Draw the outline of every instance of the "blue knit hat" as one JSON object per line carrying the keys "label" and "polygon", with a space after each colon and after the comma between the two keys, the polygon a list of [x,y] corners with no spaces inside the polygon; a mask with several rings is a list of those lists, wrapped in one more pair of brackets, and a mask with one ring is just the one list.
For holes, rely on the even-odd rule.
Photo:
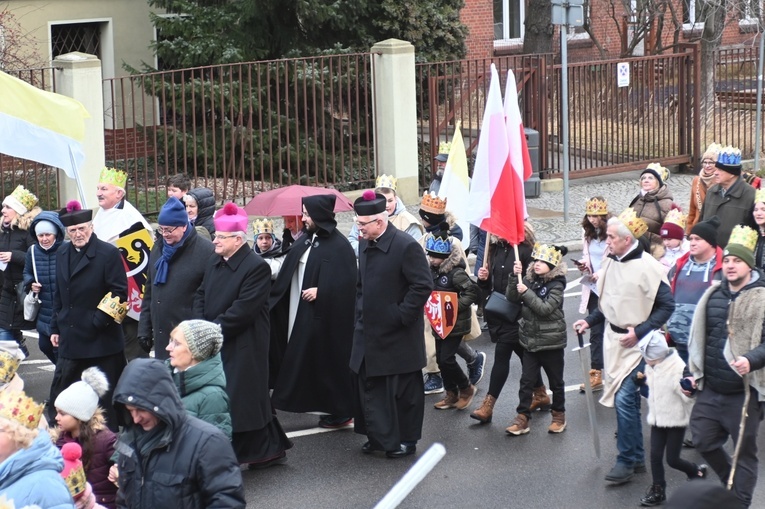
{"label": "blue knit hat", "polygon": [[186,226],[189,222],[188,214],[184,205],[181,201],[174,197],[170,197],[161,209],[158,218],[158,224],[162,226]]}

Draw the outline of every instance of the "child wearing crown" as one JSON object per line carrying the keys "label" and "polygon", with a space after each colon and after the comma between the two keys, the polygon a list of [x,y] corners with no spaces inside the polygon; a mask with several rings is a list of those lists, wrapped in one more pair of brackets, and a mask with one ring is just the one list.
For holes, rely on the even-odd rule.
{"label": "child wearing crown", "polygon": [[282,252],[282,242],[278,239],[274,233],[273,221],[266,219],[259,219],[252,222],[254,239],[253,251],[264,259],[271,269],[271,281],[276,280],[286,254]]}
{"label": "child wearing crown", "polygon": [[660,235],[662,239],[664,250],[663,255],[659,258],[659,262],[664,266],[667,273],[675,265],[676,261],[689,251],[690,247],[690,243],[685,237],[685,230],[687,217],[675,204],[668,214],[660,230]]}
{"label": "child wearing crown", "polygon": [[433,406],[437,409],[465,409],[470,405],[477,390],[455,359],[463,337],[471,331],[471,306],[479,301],[479,289],[467,274],[463,251],[453,242],[447,231],[441,231],[434,233],[427,233],[425,239],[425,249],[434,282],[434,290],[432,296],[436,296],[439,292],[456,292],[458,297],[455,321],[454,318],[454,304],[446,294],[445,317],[446,326],[453,325],[452,330],[442,339],[433,327],[432,329],[436,344],[436,356],[446,392],[445,397]]}
{"label": "child wearing crown", "polygon": [[[520,331],[520,342],[524,349],[517,415],[513,422],[505,431],[516,436],[529,433],[530,409],[534,387],[541,367],[545,370],[553,396],[551,409],[552,422],[548,429],[548,433],[562,433],[565,429],[565,384],[563,378],[565,349],[567,342],[566,323],[563,308],[563,302],[567,267],[563,259],[569,250],[564,246],[537,244],[532,253],[533,262],[522,281],[516,284],[508,284],[506,296],[509,301],[522,303]],[[514,273],[520,278],[522,267],[521,261],[514,261]]]}

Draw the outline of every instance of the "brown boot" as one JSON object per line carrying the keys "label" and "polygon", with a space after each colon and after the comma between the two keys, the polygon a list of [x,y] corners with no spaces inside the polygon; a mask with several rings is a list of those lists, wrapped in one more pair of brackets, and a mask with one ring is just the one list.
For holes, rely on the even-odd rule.
{"label": "brown boot", "polygon": [[566,427],[565,412],[561,412],[552,410],[552,422],[548,429],[548,433],[560,433],[564,431]]}
{"label": "brown boot", "polygon": [[480,407],[470,414],[470,417],[477,420],[481,423],[487,423],[491,422],[493,413],[493,409],[497,399],[493,396],[487,394]]}
{"label": "brown boot", "polygon": [[456,391],[447,391],[444,398],[440,401],[434,404],[435,409],[450,409],[455,408],[457,403],[460,400]]}
{"label": "brown boot", "polygon": [[532,412],[538,410],[547,410],[551,405],[551,400],[544,385],[534,388],[530,410]]}
{"label": "brown boot", "polygon": [[[602,374],[602,370],[591,369],[589,372],[590,384],[593,392],[599,391],[603,389]],[[580,384],[579,389],[581,393],[585,393],[585,388],[584,384]]]}
{"label": "brown boot", "polygon": [[455,406],[457,410],[462,410],[466,408],[471,404],[473,399],[477,392],[477,388],[471,384],[465,389],[459,390],[459,399]]}
{"label": "brown boot", "polygon": [[528,424],[529,420],[526,416],[522,414],[518,414],[514,420],[508,428],[506,428],[506,433],[517,436],[529,433],[530,429]]}

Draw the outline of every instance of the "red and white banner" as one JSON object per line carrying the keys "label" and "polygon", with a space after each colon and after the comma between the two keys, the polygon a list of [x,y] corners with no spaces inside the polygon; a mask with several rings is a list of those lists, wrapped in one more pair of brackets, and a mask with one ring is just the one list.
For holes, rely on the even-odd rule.
{"label": "red and white banner", "polygon": [[456,292],[440,291],[433,291],[429,299],[425,305],[425,314],[431,326],[438,336],[442,339],[446,338],[452,331],[456,323],[458,311],[458,295]]}

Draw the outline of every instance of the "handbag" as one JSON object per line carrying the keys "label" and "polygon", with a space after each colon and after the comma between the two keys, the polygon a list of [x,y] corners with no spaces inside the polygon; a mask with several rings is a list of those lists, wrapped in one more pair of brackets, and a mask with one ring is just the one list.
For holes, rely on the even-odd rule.
{"label": "handbag", "polygon": [[514,322],[518,320],[522,306],[521,304],[507,300],[506,296],[502,293],[494,290],[489,297],[484,307],[484,319],[488,322]]}
{"label": "handbag", "polygon": [[[25,321],[35,321],[41,305],[41,301],[37,293],[30,290],[23,298],[23,313]],[[32,264],[34,280],[37,284],[37,276],[34,252],[34,246],[32,246]],[[23,291],[23,281],[17,285],[17,292],[20,286],[21,293]]]}
{"label": "handbag", "polygon": [[469,333],[463,336],[463,341],[470,341],[475,339],[481,336],[482,332],[480,324],[477,315],[477,305],[471,305],[471,328]]}

